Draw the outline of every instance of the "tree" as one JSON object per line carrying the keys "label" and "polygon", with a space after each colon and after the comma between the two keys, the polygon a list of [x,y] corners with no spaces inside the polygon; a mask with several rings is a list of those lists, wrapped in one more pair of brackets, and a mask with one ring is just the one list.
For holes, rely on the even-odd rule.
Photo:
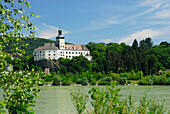
{"label": "tree", "polygon": [[133,48],[136,49],[138,48],[138,43],[136,39],[135,39],[132,45]]}
{"label": "tree", "polygon": [[[22,40],[27,38],[22,33],[23,29],[24,29],[29,32],[29,34],[28,38],[32,38],[35,37],[34,32],[35,27],[30,20],[29,16],[34,16],[34,12],[27,13],[25,9],[31,5],[29,5],[29,1],[25,0],[5,0],[3,1],[1,0],[0,5],[0,35],[0,62],[1,60],[0,69],[0,86],[3,90],[4,95],[3,96],[3,100],[2,101],[8,111],[8,113],[12,114],[23,113],[33,113],[33,111],[31,107],[34,106],[35,101],[34,100],[34,99],[39,91],[38,85],[40,80],[40,75],[41,74],[28,71],[16,72],[12,71],[8,73],[7,74],[6,67],[7,65],[11,66],[14,64],[10,64],[10,63],[7,58],[10,58],[12,62],[14,57],[15,59],[14,65],[15,64],[17,64],[22,60],[18,57],[21,57],[25,52],[22,48],[27,46],[28,44],[23,43],[25,42]],[[11,48],[12,53],[8,53],[5,51],[5,47],[9,45],[12,45]],[[0,112],[1,114],[1,109]]]}

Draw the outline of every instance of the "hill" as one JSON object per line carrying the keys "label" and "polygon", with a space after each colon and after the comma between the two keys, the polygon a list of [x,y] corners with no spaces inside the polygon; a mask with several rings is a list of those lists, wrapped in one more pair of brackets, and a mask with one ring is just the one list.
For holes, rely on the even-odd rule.
{"label": "hill", "polygon": [[25,56],[30,55],[33,53],[34,49],[38,48],[39,46],[43,46],[45,42],[46,43],[55,43],[55,41],[47,39],[41,38],[36,38],[36,40],[34,39],[28,39],[24,40],[24,42],[29,44],[29,46],[25,49],[26,53]]}

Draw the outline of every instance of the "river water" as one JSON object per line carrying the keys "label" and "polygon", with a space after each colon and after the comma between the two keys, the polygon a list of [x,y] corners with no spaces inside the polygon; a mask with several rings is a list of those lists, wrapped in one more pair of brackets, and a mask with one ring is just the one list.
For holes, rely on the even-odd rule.
{"label": "river water", "polygon": [[[87,92],[94,86],[44,86],[40,87],[41,90],[40,97],[36,99],[37,101],[36,105],[34,109],[36,112],[36,114],[76,114],[76,110],[71,101],[70,92],[71,91],[78,90],[79,88],[81,92],[85,94],[89,93]],[[165,98],[166,102],[165,100],[166,108],[167,106],[169,111],[170,109],[170,86],[117,86],[122,89],[121,90],[120,93],[122,96],[121,98],[123,99],[127,98],[130,93],[132,94],[133,101],[134,100],[140,101],[139,100],[140,96],[144,96],[146,92],[148,97],[155,97],[160,100],[164,100]],[[104,86],[100,86],[98,87],[105,88],[105,86]]]}

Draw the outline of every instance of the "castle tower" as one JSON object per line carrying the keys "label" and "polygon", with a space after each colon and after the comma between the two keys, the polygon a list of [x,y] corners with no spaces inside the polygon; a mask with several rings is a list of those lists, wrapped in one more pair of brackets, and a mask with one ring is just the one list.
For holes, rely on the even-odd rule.
{"label": "castle tower", "polygon": [[59,26],[58,35],[56,38],[56,45],[58,48],[59,49],[65,49],[65,40],[63,35],[62,34],[61,26],[60,28]]}

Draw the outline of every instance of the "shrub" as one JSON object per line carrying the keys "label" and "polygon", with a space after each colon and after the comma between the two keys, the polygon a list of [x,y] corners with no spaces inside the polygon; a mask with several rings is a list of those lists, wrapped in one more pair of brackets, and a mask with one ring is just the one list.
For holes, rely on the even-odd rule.
{"label": "shrub", "polygon": [[126,82],[129,84],[133,83],[129,80]]}
{"label": "shrub", "polygon": [[110,75],[112,78],[112,80],[117,80],[118,79],[120,75],[115,73],[111,73]]}
{"label": "shrub", "polygon": [[112,77],[107,77],[106,80],[107,82],[111,82],[112,81]]}
{"label": "shrub", "polygon": [[72,83],[69,81],[65,81],[61,84],[64,85],[70,85]]}
{"label": "shrub", "polygon": [[97,81],[95,80],[94,79],[91,83],[91,85],[96,85]]}
{"label": "shrub", "polygon": [[106,81],[106,78],[102,78],[101,81]]}
{"label": "shrub", "polygon": [[170,77],[169,77],[166,83],[168,85],[170,85]]}
{"label": "shrub", "polygon": [[98,85],[106,85],[111,84],[109,82],[105,81],[99,81]]}
{"label": "shrub", "polygon": [[170,77],[170,72],[167,72],[166,75],[167,79],[168,78]]}
{"label": "shrub", "polygon": [[81,84],[84,85],[88,85],[89,82],[87,78],[85,77],[84,77]]}
{"label": "shrub", "polygon": [[160,75],[162,76],[157,76],[154,80],[154,85],[165,85],[167,82],[167,77],[164,75]]}
{"label": "shrub", "polygon": [[60,85],[61,81],[61,78],[57,76],[54,78],[53,84],[51,85]]}
{"label": "shrub", "polygon": [[128,73],[124,72],[125,73],[120,73],[120,77],[126,77],[126,78],[130,75]]}
{"label": "shrub", "polygon": [[141,85],[151,85],[155,82],[149,77],[146,77],[144,78],[140,80],[139,80],[138,84]]}
{"label": "shrub", "polygon": [[81,78],[79,78],[77,82],[77,84],[87,85],[89,82],[87,78],[85,77]]}
{"label": "shrub", "polygon": [[125,77],[119,77],[117,80],[119,83],[123,85],[126,84],[127,78]]}

